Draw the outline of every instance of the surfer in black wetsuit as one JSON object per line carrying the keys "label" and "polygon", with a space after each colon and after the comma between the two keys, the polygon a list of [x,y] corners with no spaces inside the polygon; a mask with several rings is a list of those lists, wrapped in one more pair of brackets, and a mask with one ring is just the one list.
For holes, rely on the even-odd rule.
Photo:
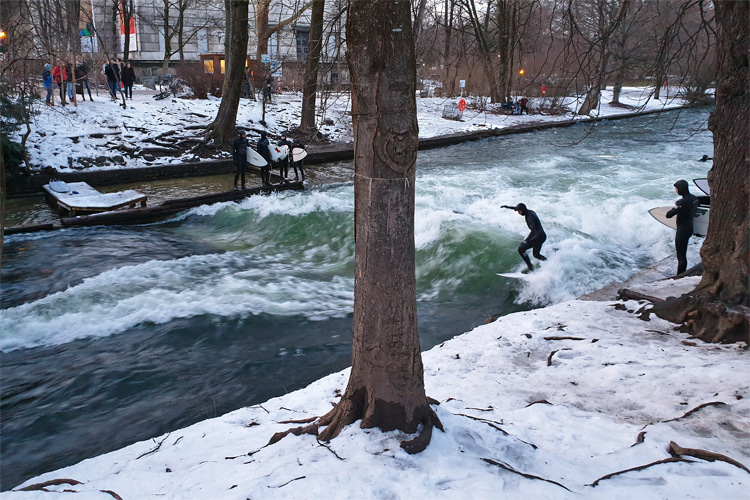
{"label": "surfer in black wetsuit", "polygon": [[237,170],[234,179],[234,189],[238,190],[238,181],[241,176],[241,186],[243,190],[246,189],[245,184],[245,172],[247,145],[246,131],[242,130],[239,132],[240,136],[233,141],[233,156],[235,165]]}
{"label": "surfer in black wetsuit", "polygon": [[533,267],[529,258],[526,254],[527,249],[532,249],[532,253],[535,258],[541,261],[548,260],[540,252],[542,246],[546,239],[546,234],[543,229],[540,220],[534,211],[527,208],[524,203],[520,203],[514,207],[504,205],[501,207],[513,210],[524,216],[528,227],[530,229],[530,233],[518,248],[518,252],[527,266],[527,270],[522,271],[523,274],[533,271]]}
{"label": "surfer in black wetsuit", "polygon": [[271,160],[269,150],[269,141],[267,137],[267,133],[263,130],[260,135],[260,138],[257,144],[257,150],[260,155],[266,160],[267,164],[261,168],[261,175],[263,186],[271,186],[270,182]]}
{"label": "surfer in black wetsuit", "polygon": [[698,204],[698,198],[689,192],[688,183],[686,180],[678,180],[674,185],[676,192],[683,197],[675,202],[675,207],[670,210],[665,214],[668,219],[677,215],[676,225],[675,248],[678,262],[677,275],[683,273],[687,268],[687,260],[686,253],[689,239],[693,233],[693,222]]}

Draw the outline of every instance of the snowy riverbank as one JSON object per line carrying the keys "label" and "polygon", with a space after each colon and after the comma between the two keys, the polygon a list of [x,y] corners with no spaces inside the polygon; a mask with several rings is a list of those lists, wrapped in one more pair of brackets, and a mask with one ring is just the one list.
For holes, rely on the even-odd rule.
{"label": "snowy riverbank", "polygon": [[[273,434],[296,425],[288,422],[325,414],[346,386],[348,370],[332,374],[299,391],[124,448],[27,481],[26,486],[54,480],[67,480],[44,491],[1,493],[0,498],[38,499],[65,498],[64,490],[77,492],[76,499],[143,498],[235,499],[292,498],[510,498],[558,499],[567,498],[616,499],[742,499],[750,484],[750,472],[724,461],[710,462],[686,455],[680,460],[670,460],[670,441],[684,448],[707,450],[750,466],[750,372],[745,345],[703,345],[676,331],[675,326],[653,316],[646,321],[641,314],[644,303],[575,300],[540,309],[512,314],[457,337],[423,353],[427,394],[441,402],[435,409],[446,430],[434,432],[430,446],[421,454],[410,456],[398,447],[403,434],[351,426],[330,443],[318,443],[313,436],[290,436],[269,447],[264,446]],[[650,282],[649,291],[656,296],[696,285],[699,278]],[[654,268],[649,276],[666,275],[666,268]],[[633,470],[604,479],[608,475],[629,469]]]}
{"label": "snowy riverbank", "polygon": [[[155,92],[141,87],[136,87],[133,99],[127,101],[127,109],[122,109],[101,90],[92,102],[87,100],[74,105],[48,107],[42,106],[35,117],[27,144],[31,163],[35,169],[50,167],[60,173],[118,170],[201,161],[196,155],[169,151],[175,143],[193,139],[217,115],[220,99],[183,99],[153,100]],[[442,118],[443,108],[459,99],[417,98],[419,138],[426,139],[453,134],[469,134],[529,125],[592,119],[574,113],[580,103],[570,97],[559,114],[550,114],[542,109],[547,103],[538,98],[530,99],[531,115],[512,115],[480,98],[466,97],[467,107],[459,121]],[[301,93],[286,93],[274,96],[274,103],[267,108],[264,127],[262,103],[241,98],[237,118],[237,126],[253,131],[267,130],[272,139],[298,126],[301,113]],[[674,90],[661,100],[651,99],[648,88],[633,87],[623,89],[620,99],[621,106],[611,106],[612,90],[603,91],[601,107],[591,115],[599,117],[632,116],[639,112],[649,112],[678,108],[687,104]],[[351,104],[349,94],[332,95],[318,111],[330,124],[321,125],[320,130],[332,143],[352,143]],[[228,152],[216,151],[214,159],[230,159]],[[248,136],[253,140],[258,136],[252,133]]]}

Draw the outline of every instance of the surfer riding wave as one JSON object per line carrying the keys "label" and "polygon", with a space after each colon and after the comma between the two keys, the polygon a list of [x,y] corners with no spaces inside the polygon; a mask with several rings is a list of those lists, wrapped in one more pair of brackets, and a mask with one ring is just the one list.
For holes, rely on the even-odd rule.
{"label": "surfer riding wave", "polygon": [[518,252],[526,264],[528,268],[521,273],[527,273],[533,271],[533,267],[529,258],[526,253],[528,249],[532,249],[532,254],[537,260],[544,261],[548,260],[540,252],[543,244],[546,240],[546,234],[538,217],[534,211],[527,208],[525,204],[519,202],[515,207],[503,205],[501,208],[505,208],[513,210],[525,217],[526,223],[531,232],[518,247]]}

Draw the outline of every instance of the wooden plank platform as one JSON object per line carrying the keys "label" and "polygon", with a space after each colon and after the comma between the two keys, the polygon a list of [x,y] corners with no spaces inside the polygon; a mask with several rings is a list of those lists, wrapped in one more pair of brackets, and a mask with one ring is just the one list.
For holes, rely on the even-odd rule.
{"label": "wooden plank platform", "polygon": [[133,190],[109,193],[102,193],[85,182],[64,183],[67,190],[62,192],[53,188],[50,183],[43,186],[45,194],[50,201],[55,205],[59,212],[72,216],[83,214],[91,214],[115,210],[127,207],[134,208],[138,205],[146,208],[147,196]]}

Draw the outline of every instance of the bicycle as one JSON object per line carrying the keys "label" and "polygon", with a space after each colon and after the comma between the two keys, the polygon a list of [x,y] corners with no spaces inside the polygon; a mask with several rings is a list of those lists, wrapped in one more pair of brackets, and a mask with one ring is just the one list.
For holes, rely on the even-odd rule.
{"label": "bicycle", "polygon": [[173,77],[170,75],[161,78],[159,82],[159,93],[152,97],[156,100],[161,100],[165,99],[171,95],[177,96],[185,91],[186,88],[190,89],[186,81],[181,79],[178,77]]}

